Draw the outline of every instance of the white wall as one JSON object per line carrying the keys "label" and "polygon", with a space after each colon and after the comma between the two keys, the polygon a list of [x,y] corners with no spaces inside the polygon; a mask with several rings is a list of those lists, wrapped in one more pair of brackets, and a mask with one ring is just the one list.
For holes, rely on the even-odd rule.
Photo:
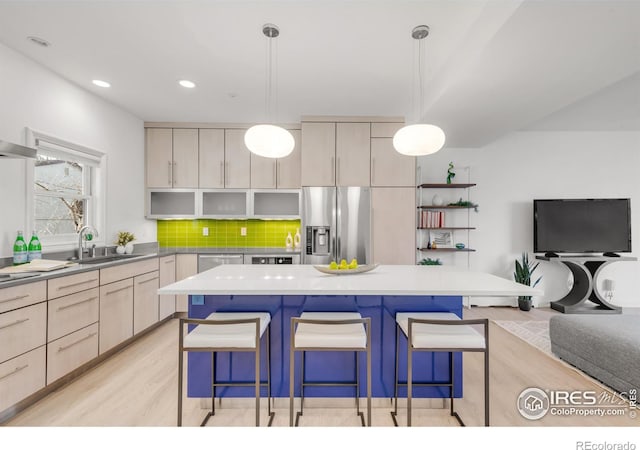
{"label": "white wall", "polygon": [[[471,232],[471,246],[478,251],[469,255],[470,269],[489,272],[512,280],[514,261],[524,251],[533,252],[533,224],[532,211],[534,198],[604,198],[608,197],[631,198],[632,224],[632,256],[640,257],[640,132],[516,132],[480,149],[444,149],[433,155],[420,158],[421,182],[445,182],[448,163],[452,161],[456,167],[454,182],[466,182],[468,174],[461,167],[470,166],[470,181],[478,184],[471,191],[471,200],[479,204],[479,212],[470,214],[472,225],[478,228]],[[619,262],[604,268],[600,281],[606,278],[615,280],[616,286],[612,303],[624,306],[640,306],[640,262]],[[569,290],[569,271],[558,263],[542,262],[539,269],[543,278],[539,285],[546,292],[543,298],[535,299],[540,306],[559,299]],[[472,304],[516,304],[515,299],[472,299]],[[442,190],[445,201],[456,201],[462,193]],[[466,255],[456,254],[455,261],[442,258],[443,262],[467,265]]]}
{"label": "white wall", "polygon": [[[25,127],[103,152],[107,154],[107,187],[106,230],[98,230],[110,245],[119,230],[128,230],[135,234],[138,242],[156,241],[155,221],[144,220],[144,136],[143,121],[116,106],[69,82],[18,53],[0,44],[0,139],[20,144],[25,144]],[[10,257],[17,229],[30,233],[24,205],[25,195],[25,161],[1,158],[0,166],[0,257]]]}

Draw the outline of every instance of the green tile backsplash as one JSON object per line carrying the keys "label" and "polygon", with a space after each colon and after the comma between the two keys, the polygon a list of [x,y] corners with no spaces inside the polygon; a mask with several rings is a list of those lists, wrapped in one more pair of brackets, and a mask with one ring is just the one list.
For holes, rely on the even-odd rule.
{"label": "green tile backsplash", "polygon": [[[200,219],[196,220],[157,220],[157,237],[160,247],[278,247],[285,248],[285,240],[289,231],[293,237],[300,226],[300,220],[225,220]],[[247,227],[247,236],[241,236],[241,227]],[[204,227],[208,227],[209,235],[204,237],[202,231]]]}

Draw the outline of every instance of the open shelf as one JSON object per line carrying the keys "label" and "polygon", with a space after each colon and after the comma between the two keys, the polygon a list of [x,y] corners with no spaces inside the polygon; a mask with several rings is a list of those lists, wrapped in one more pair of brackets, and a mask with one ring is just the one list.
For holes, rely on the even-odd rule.
{"label": "open shelf", "polygon": [[461,249],[455,248],[438,248],[434,249],[424,248],[418,248],[419,251],[424,252],[474,252],[477,250],[473,249],[465,248]]}
{"label": "open shelf", "polygon": [[476,186],[476,184],[474,183],[466,183],[468,184],[461,183],[454,183],[450,184],[442,183],[426,183],[428,184],[423,184],[416,186],[419,188],[467,188]]}

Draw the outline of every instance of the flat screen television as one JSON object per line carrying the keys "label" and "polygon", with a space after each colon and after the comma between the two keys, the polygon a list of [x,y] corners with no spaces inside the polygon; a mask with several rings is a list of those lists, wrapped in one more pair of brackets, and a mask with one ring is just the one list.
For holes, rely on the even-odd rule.
{"label": "flat screen television", "polygon": [[557,253],[598,253],[631,252],[631,222],[630,199],[534,199],[534,252]]}

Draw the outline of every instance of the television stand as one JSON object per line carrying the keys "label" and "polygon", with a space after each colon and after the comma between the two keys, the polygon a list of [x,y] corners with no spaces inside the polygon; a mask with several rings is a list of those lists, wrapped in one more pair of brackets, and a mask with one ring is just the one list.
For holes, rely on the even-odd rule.
{"label": "television stand", "polygon": [[597,288],[597,278],[602,269],[608,264],[621,261],[637,261],[636,257],[606,256],[536,256],[536,259],[564,264],[572,273],[574,281],[570,292],[560,300],[551,302],[551,308],[563,313],[580,314],[600,313],[609,314],[620,314],[623,309],[609,303],[600,294]]}

